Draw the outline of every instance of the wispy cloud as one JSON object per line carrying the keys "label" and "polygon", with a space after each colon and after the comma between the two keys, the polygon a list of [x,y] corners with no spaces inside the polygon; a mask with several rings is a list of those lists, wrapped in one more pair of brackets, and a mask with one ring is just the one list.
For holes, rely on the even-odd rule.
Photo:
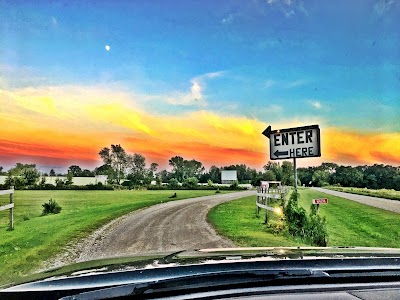
{"label": "wispy cloud", "polygon": [[291,81],[286,83],[285,86],[287,88],[294,88],[303,86],[307,84],[308,82],[307,80],[303,79],[299,79],[297,80]]}
{"label": "wispy cloud", "polygon": [[307,102],[313,107],[313,108],[318,110],[321,109],[322,109],[322,105],[320,101],[315,100],[311,100]]}
{"label": "wispy cloud", "polygon": [[374,11],[378,16],[382,16],[384,15],[391,10],[394,6],[399,4],[399,1],[395,0],[379,0],[374,6]]}
{"label": "wispy cloud", "polygon": [[234,19],[234,15],[231,13],[226,16],[227,17],[222,18],[221,23],[224,24],[228,24],[232,23]]}
{"label": "wispy cloud", "polygon": [[264,84],[264,88],[269,88],[275,85],[276,83],[277,82],[271,79],[269,79],[265,81]]}
{"label": "wispy cloud", "polygon": [[51,23],[53,27],[57,27],[58,23],[57,19],[55,18],[57,17],[52,16],[51,19]]}
{"label": "wispy cloud", "polygon": [[309,83],[309,80],[304,79],[288,80],[278,80],[268,79],[262,83],[264,88],[279,87],[279,88],[290,89],[300,87],[305,85]]}
{"label": "wispy cloud", "polygon": [[285,17],[290,18],[300,13],[301,14],[306,16],[310,15],[304,5],[304,2],[300,0],[267,0],[266,3],[272,7],[277,8]]}
{"label": "wispy cloud", "polygon": [[190,79],[191,86],[188,92],[176,92],[172,95],[167,97],[167,102],[174,105],[190,105],[207,106],[207,102],[204,95],[204,91],[206,84],[206,80],[212,79],[223,76],[224,72],[222,70],[217,72],[212,72],[203,74],[194,78]]}

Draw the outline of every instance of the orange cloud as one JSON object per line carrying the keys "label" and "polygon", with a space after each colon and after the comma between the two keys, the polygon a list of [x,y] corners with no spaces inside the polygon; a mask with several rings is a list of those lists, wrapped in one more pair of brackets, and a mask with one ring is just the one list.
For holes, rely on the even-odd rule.
{"label": "orange cloud", "polygon": [[369,164],[380,163],[396,165],[400,165],[400,133],[389,133],[361,132],[349,131],[332,128],[328,128],[322,136],[322,148],[325,157],[332,161],[351,164]]}
{"label": "orange cloud", "polygon": [[[57,161],[64,165],[80,162],[92,167],[100,164],[98,152],[102,147],[120,143],[129,152],[143,153],[149,162],[154,161],[165,167],[170,157],[178,155],[191,159],[197,159],[209,166],[214,164],[218,166],[237,163],[244,163],[260,169],[268,160],[269,154],[268,139],[261,135],[267,124],[255,119],[231,115],[223,115],[204,110],[175,115],[165,115],[153,113],[152,109],[157,103],[151,100],[106,88],[69,86],[65,87],[29,88],[16,90],[0,90],[0,163],[14,159],[14,163],[26,158],[32,161],[36,156],[42,163],[47,159],[53,163]],[[346,164],[365,164],[382,163],[400,165],[400,133],[363,133],[336,128],[326,128],[322,127],[322,157],[318,159],[309,159],[299,160],[299,166],[318,164],[322,161],[331,161]],[[274,129],[304,125],[304,122],[291,121],[287,123],[273,124]],[[149,101],[148,109],[143,109],[144,101]]]}

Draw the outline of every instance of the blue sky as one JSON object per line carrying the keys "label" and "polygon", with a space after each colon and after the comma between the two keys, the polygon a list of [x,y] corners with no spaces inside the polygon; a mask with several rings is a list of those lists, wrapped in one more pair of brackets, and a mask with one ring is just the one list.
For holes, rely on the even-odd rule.
{"label": "blue sky", "polygon": [[8,1],[0,0],[0,88],[7,90],[61,86],[98,86],[125,92],[132,96],[131,102],[145,111],[161,115],[178,115],[205,110],[219,115],[243,117],[270,124],[317,122],[324,126],[359,132],[399,133],[400,127],[400,0],[308,1],[282,0],[211,1]]}

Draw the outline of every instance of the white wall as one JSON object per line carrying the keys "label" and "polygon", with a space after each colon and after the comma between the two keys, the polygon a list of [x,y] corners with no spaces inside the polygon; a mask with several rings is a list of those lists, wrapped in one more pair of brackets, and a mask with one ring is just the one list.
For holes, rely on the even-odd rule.
{"label": "white wall", "polygon": [[235,170],[222,170],[221,173],[221,182],[223,183],[228,182],[237,181],[237,171]]}
{"label": "white wall", "polygon": [[[94,177],[73,177],[72,180],[74,185],[78,185],[81,186],[89,184],[98,184],[96,183],[100,182],[103,184],[107,184],[107,175],[98,175]],[[45,183],[47,184],[51,184],[55,185],[55,182],[58,177],[60,179],[64,181],[68,178],[65,176],[45,176]],[[0,176],[0,184],[4,184],[5,180],[6,180],[7,176]]]}

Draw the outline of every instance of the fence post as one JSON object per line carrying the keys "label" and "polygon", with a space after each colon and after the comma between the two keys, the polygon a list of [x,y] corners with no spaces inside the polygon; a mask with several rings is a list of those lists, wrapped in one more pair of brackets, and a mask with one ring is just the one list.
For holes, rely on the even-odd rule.
{"label": "fence post", "polygon": [[[10,209],[9,216],[10,214],[10,219],[9,230],[13,230],[14,229],[13,214],[13,207],[11,207]],[[12,204],[14,200],[13,199],[13,195],[14,191],[11,192],[13,193],[10,193],[10,204]],[[12,190],[14,190],[14,186],[11,186],[10,189]]]}

